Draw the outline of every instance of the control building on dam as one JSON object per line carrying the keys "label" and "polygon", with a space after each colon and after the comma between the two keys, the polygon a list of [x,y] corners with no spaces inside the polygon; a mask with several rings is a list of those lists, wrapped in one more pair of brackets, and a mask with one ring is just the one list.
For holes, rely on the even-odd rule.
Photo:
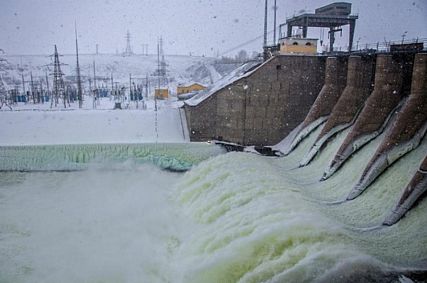
{"label": "control building on dam", "polygon": [[[330,162],[320,181],[325,181],[334,175],[360,148],[377,138],[382,139],[376,151],[367,164],[363,173],[355,186],[349,189],[348,195],[345,201],[351,201],[367,190],[371,184],[397,160],[420,145],[425,138],[427,130],[427,54],[424,42],[403,43],[389,44],[387,50],[364,50],[328,53],[319,55],[315,54],[282,54],[278,51],[262,63],[248,62],[213,87],[184,102],[184,108],[191,141],[205,141],[214,140],[229,144],[235,144],[239,150],[246,146],[253,146],[260,152],[270,151],[279,156],[287,156],[307,137],[321,127],[320,132],[300,163],[300,167],[309,165],[335,137],[339,133],[347,133],[337,152],[330,156]],[[398,221],[427,190],[425,163],[425,159],[414,178],[405,190],[390,216],[384,220],[384,224],[390,225]]]}

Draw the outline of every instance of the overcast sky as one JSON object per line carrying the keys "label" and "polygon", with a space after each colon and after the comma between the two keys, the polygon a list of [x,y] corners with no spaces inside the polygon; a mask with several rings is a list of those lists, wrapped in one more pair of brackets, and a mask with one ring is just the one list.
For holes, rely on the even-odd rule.
{"label": "overcast sky", "polygon": [[[99,43],[99,53],[109,53],[122,52],[126,46],[125,35],[128,29],[132,36],[132,47],[137,54],[142,52],[142,44],[148,44],[148,52],[155,53],[157,37],[163,36],[166,44],[164,49],[167,54],[192,54],[211,56],[217,52],[222,53],[262,35],[263,31],[264,0],[130,0],[126,1],[114,0],[0,0],[0,48],[9,54],[48,54],[53,52],[53,45],[57,44],[60,53],[74,53],[74,23],[76,19],[79,35],[79,45],[82,53],[94,53],[96,44]],[[369,43],[378,41],[402,39],[402,33],[407,32],[406,38],[427,38],[427,0],[353,0],[352,12],[360,15],[356,25],[355,43],[359,38],[360,43]],[[277,14],[278,24],[284,22],[286,18],[303,9],[313,11],[317,7],[333,2],[328,0],[277,0],[278,10]],[[251,43],[236,49],[246,49],[250,52],[261,50],[262,37]],[[269,0],[269,8],[270,18],[269,29],[273,28],[273,0]],[[317,29],[309,29],[309,36],[318,38],[322,32]],[[345,40],[349,29],[345,28],[341,42]]]}

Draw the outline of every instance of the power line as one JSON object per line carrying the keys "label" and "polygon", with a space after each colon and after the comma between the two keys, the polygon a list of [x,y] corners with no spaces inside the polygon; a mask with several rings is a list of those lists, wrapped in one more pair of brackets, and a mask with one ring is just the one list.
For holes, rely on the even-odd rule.
{"label": "power line", "polygon": [[[242,43],[234,47],[227,50],[220,54],[220,56],[222,56],[236,50],[240,48],[256,41],[264,37],[264,34],[262,34],[252,39]],[[274,30],[269,30],[267,34],[270,34],[274,32]]]}

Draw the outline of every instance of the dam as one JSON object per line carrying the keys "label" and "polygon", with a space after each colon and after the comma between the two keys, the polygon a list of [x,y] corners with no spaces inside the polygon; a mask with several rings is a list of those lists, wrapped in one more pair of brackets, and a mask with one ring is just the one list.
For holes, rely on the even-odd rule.
{"label": "dam", "polygon": [[[400,158],[420,145],[427,131],[427,103],[426,99],[427,53],[408,52],[331,56],[324,58],[317,56],[277,55],[242,75],[215,92],[208,92],[194,101],[186,102],[185,108],[191,140],[207,140],[210,133],[210,139],[234,143],[244,146],[275,149],[279,155],[286,156],[298,147],[300,143],[318,128],[322,129],[305,155],[300,161],[299,167],[308,166],[340,132],[349,129],[338,150],[334,153],[319,180],[325,181],[338,171],[353,155],[372,140],[378,138],[383,139],[375,155],[367,165],[359,181],[348,194],[347,201],[353,200],[369,187],[384,171]],[[319,71],[324,75],[323,87],[319,78]],[[422,198],[423,194],[419,193],[415,199]],[[312,88],[306,88],[307,82]],[[266,72],[271,76],[266,78]]]}
{"label": "dam", "polygon": [[[427,53],[416,51],[403,52],[365,52],[331,56],[277,55],[231,79],[229,83],[184,104],[191,140],[211,140],[231,151],[248,151],[256,154],[233,163],[230,158],[229,172],[220,178],[223,197],[215,192],[217,185],[206,183],[207,188],[198,188],[191,192],[190,199],[209,198],[210,209],[202,208],[199,216],[204,222],[213,223],[238,211],[246,216],[245,221],[229,219],[228,237],[225,245],[223,236],[215,249],[241,248],[242,257],[229,255],[230,261],[219,266],[210,261],[218,270],[210,275],[227,272],[238,274],[238,270],[249,268],[229,282],[309,282],[316,278],[316,282],[394,282],[396,271],[372,270],[386,262],[392,265],[390,255],[395,260],[413,248],[420,249],[426,245],[426,230],[413,217],[425,209],[427,141],[425,137],[427,129]],[[301,251],[301,243],[298,237],[306,234],[290,224],[304,205],[312,205],[339,223],[343,238],[350,237],[356,244],[359,240],[370,246],[368,254],[380,262],[374,263],[369,259],[358,261],[359,255],[353,255],[334,268],[336,273],[315,276],[311,278],[297,277],[307,270],[301,271],[287,261],[295,254],[306,255],[307,250]],[[408,276],[414,280],[425,280],[425,251],[414,257],[415,261],[405,267],[418,266],[419,270]],[[266,236],[245,246],[235,242],[244,233],[253,233],[253,221]],[[237,170],[247,181],[236,188],[226,180],[235,175]],[[265,214],[257,212],[252,193],[260,200],[265,198]],[[249,167],[263,159],[261,167],[252,170],[256,177],[239,168]],[[317,260],[305,262],[305,258],[299,260],[297,265],[305,263],[307,268],[316,268]],[[293,266],[282,272],[274,272],[270,263],[279,270],[285,266]],[[244,158],[242,153],[228,153],[236,159]],[[276,157],[259,157],[270,150]],[[209,281],[209,275],[201,275],[198,280]],[[227,200],[230,194],[237,197],[238,202]],[[412,228],[417,236],[404,235]],[[248,229],[241,229],[237,236],[235,229],[242,225]],[[290,231],[298,236],[294,238],[287,238]],[[222,220],[215,229],[224,229]],[[271,221],[272,225],[267,227],[263,221]],[[323,245],[309,237],[305,239]],[[257,257],[260,253],[265,257],[261,260]],[[280,179],[273,185],[270,181]],[[277,206],[272,203],[280,199]],[[277,221],[284,223],[276,227]],[[278,247],[284,248],[276,254]],[[324,233],[331,233],[328,227]],[[399,242],[406,237],[406,243]],[[247,211],[246,206],[254,207]],[[322,253],[321,258],[329,256]],[[306,221],[302,216],[299,221]]]}
{"label": "dam", "polygon": [[[236,62],[195,55],[164,55],[162,36],[158,44],[157,64],[153,54],[148,54],[148,44],[142,44],[144,54],[135,54],[127,31],[125,53],[116,55],[99,53],[81,55],[83,80],[67,74],[74,71],[74,55],[61,56],[71,66],[62,68],[69,93],[75,93],[77,100],[66,103],[66,94],[61,95],[65,106],[44,103],[44,97],[38,103],[33,90],[43,86],[39,73],[45,71],[45,56],[16,56],[13,64],[0,58],[0,165],[0,283],[64,282],[169,283],[349,282],[427,282],[427,52],[425,39],[401,40],[367,47],[353,39],[358,15],[351,15],[351,3],[338,2],[286,19],[286,37],[267,45],[267,16],[263,52],[256,58]],[[194,28],[191,38],[175,28],[184,22],[193,29],[186,5],[178,4],[185,8],[177,25],[172,5],[161,9],[162,18],[156,18],[156,11],[138,1],[118,4],[139,12],[129,20],[138,22],[144,9],[156,24],[167,18],[171,29],[189,42],[202,38]],[[111,1],[108,15],[100,5],[86,20],[96,26],[98,14],[105,14],[101,21],[121,25],[113,15],[121,8]],[[190,81],[205,80],[198,93],[186,93],[182,101],[168,88],[184,82],[191,89]],[[329,41],[324,51],[316,50],[316,39],[309,38],[310,27],[325,27]],[[341,49],[333,43],[347,25],[349,29],[348,45]],[[251,2],[230,1],[227,8],[237,5],[236,15],[250,10]],[[92,3],[76,3],[76,12],[83,20]],[[2,83],[7,87],[13,103],[4,107]],[[55,51],[55,78],[61,77],[59,55]],[[404,8],[421,10],[424,4],[416,0]],[[219,13],[212,18],[216,29],[225,17]],[[169,38],[164,40],[165,49],[181,44]],[[242,17],[233,20],[230,30],[245,23]],[[196,9],[208,25],[201,0]],[[86,46],[85,36],[79,37],[74,23],[76,51],[78,38]],[[217,2],[211,1],[208,12],[218,12]],[[389,23],[397,32],[404,22]],[[26,10],[12,9],[15,19]],[[49,80],[46,72],[45,93],[49,94]],[[217,32],[212,32],[208,41],[213,44]],[[293,37],[293,27],[298,27],[301,34]],[[31,81],[26,84],[23,72],[28,72]],[[377,13],[379,2],[368,7]],[[403,7],[395,15],[408,15]],[[110,42],[114,31],[106,31]],[[265,15],[269,7],[265,0]],[[312,53],[300,54],[301,49]]]}
{"label": "dam", "polygon": [[[422,281],[426,279],[427,229],[425,187],[427,141],[425,137],[426,53],[417,53],[412,55],[354,55],[342,59],[293,56],[289,62],[286,56],[270,59],[260,66],[248,65],[235,72],[244,78],[218,89],[220,96],[232,91],[226,105],[216,94],[196,99],[206,109],[231,107],[231,115],[250,118],[257,105],[249,105],[244,116],[238,103],[269,99],[277,111],[252,118],[254,125],[265,125],[260,119],[294,117],[295,120],[276,124],[283,132],[271,131],[262,136],[262,128],[246,131],[244,126],[235,121],[222,122],[223,132],[216,128],[191,128],[198,112],[191,109],[187,116],[190,136],[200,139],[209,131],[221,134],[223,141],[231,140],[230,145],[241,143],[242,152],[228,152],[215,142],[131,144],[91,144],[1,146],[0,198],[1,202],[0,281],[9,282],[138,282],[142,281],[157,282],[389,282]],[[304,77],[315,84],[301,84],[299,88],[288,88],[299,83],[294,77],[283,75],[282,70],[302,63],[309,65],[305,70],[320,70],[328,85],[324,88],[321,75]],[[275,83],[271,98],[253,83],[250,75],[263,71],[264,66],[278,78],[287,79],[287,84]],[[297,115],[281,113],[279,99],[286,104],[288,98],[295,103],[294,107],[286,106],[287,111],[297,111]],[[256,148],[269,147],[279,156],[266,157],[256,152]],[[299,94],[280,98],[280,90],[297,89]],[[338,77],[345,78],[345,85],[332,86]],[[408,78],[399,66],[413,70]],[[245,97],[251,90],[260,94],[256,97]],[[379,112],[377,100],[388,106]],[[316,101],[321,101],[335,105],[316,105]],[[295,106],[306,103],[300,110]]]}

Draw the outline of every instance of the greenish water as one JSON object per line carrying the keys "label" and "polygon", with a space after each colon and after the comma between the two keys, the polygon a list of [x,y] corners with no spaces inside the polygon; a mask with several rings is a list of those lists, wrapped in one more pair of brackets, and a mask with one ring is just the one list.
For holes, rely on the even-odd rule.
{"label": "greenish water", "polygon": [[[411,270],[424,269],[427,250],[427,202],[422,202],[395,226],[377,229],[364,229],[378,226],[392,207],[419,164],[427,148],[427,142],[396,163],[363,194],[354,201],[333,205],[328,203],[343,199],[355,183],[380,141],[381,137],[369,144],[344,165],[343,169],[325,182],[318,182],[324,170],[346,133],[341,134],[307,167],[295,169],[315,139],[318,129],[286,158],[269,158],[247,153],[224,153],[220,148],[205,144],[132,146],[120,145],[79,147],[66,146],[55,148],[29,147],[19,153],[18,161],[32,155],[31,162],[16,162],[14,167],[1,160],[2,169],[23,168],[27,169],[42,168],[37,172],[0,172],[0,282],[373,282],[403,282]],[[48,171],[58,165],[80,171],[60,172]],[[171,173],[165,169],[192,169],[185,173]],[[1,154],[13,160],[11,152],[16,149],[9,148]]]}

